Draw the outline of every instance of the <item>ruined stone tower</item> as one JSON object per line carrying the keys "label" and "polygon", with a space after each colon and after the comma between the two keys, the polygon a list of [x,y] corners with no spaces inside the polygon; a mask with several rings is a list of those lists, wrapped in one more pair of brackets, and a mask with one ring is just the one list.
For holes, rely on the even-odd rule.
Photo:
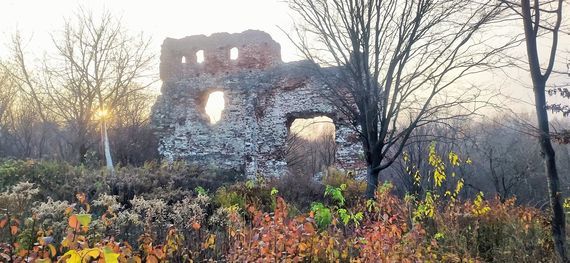
{"label": "ruined stone tower", "polygon": [[[199,35],[176,39],[166,39],[162,46],[160,69],[160,76],[163,82],[162,93],[153,108],[152,119],[159,141],[159,152],[167,160],[185,160],[193,163],[243,171],[249,178],[259,173],[266,176],[279,176],[285,173],[287,168],[284,153],[284,149],[290,125],[297,118],[306,118],[318,116],[327,116],[334,120],[337,146],[336,163],[342,168],[352,168],[358,164],[359,145],[356,135],[344,122],[333,106],[321,95],[324,84],[310,69],[316,66],[306,61],[287,63],[281,62],[280,45],[265,32],[249,30],[238,34],[219,33],[209,36]],[[225,107],[218,122],[212,124],[205,110],[207,97],[214,91],[223,91]],[[229,52],[233,49],[238,57],[232,59]]]}

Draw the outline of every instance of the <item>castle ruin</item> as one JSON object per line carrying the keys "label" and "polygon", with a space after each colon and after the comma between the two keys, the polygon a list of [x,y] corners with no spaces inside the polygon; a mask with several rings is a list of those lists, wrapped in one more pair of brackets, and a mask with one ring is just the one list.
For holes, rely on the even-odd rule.
{"label": "castle ruin", "polygon": [[[239,170],[252,177],[259,173],[265,176],[281,176],[287,171],[284,150],[291,123],[297,118],[309,118],[319,116],[326,116],[332,119],[335,125],[335,138],[337,146],[335,165],[340,168],[353,169],[360,165],[357,154],[361,153],[357,135],[347,124],[345,119],[322,94],[325,83],[309,69],[316,66],[308,61],[282,63],[280,46],[269,34],[259,31],[249,30],[238,34],[218,33],[209,36],[199,35],[176,39],[167,38],[162,45],[160,69],[160,77],[163,82],[160,96],[153,108],[152,119],[159,142],[159,152],[167,161],[182,160],[202,165],[212,165],[219,168]],[[209,95],[217,90],[223,92],[225,105],[219,121],[212,124],[204,108]],[[238,54],[231,56],[231,50]]]}

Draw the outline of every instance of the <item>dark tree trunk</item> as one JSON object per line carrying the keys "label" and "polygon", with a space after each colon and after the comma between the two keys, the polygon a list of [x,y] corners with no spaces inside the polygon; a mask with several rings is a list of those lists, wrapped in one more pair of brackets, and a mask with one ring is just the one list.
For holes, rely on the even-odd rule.
{"label": "dark tree trunk", "polygon": [[371,153],[367,160],[368,160],[367,169],[367,181],[366,198],[369,199],[375,199],[375,193],[378,187],[379,181],[379,175],[380,171],[379,167],[381,163],[381,159],[379,154],[373,153]]}
{"label": "dark tree trunk", "polygon": [[86,161],[87,150],[88,150],[85,144],[83,142],[79,147],[79,153],[78,151],[80,164],[86,164],[87,159]]}
{"label": "dark tree trunk", "polygon": [[[558,40],[558,31],[560,26],[562,13],[562,0],[558,1],[558,10],[556,8],[557,20],[552,30],[552,43],[550,55],[547,67],[543,75],[539,57],[537,39],[539,35],[540,23],[539,17],[540,9],[538,1],[533,2],[536,6],[532,7],[529,0],[521,0],[521,13],[523,22],[530,73],[532,79],[539,134],[539,143],[541,148],[541,152],[545,165],[545,170],[548,186],[550,206],[552,210],[552,218],[551,225],[553,238],[555,249],[561,262],[569,262],[566,251],[565,218],[562,203],[562,199],[559,182],[559,178],[556,166],[555,156],[555,152],[552,146],[550,135],[545,90],[547,81],[554,65]],[[531,11],[533,8],[536,12],[533,17]]]}
{"label": "dark tree trunk", "polygon": [[375,197],[375,192],[378,186],[379,172],[375,171],[375,169],[373,169],[372,165],[368,165],[367,168],[367,181],[366,198],[369,199],[374,199]]}
{"label": "dark tree trunk", "polygon": [[535,103],[540,135],[539,136],[539,141],[541,149],[541,154],[544,160],[548,186],[550,206],[553,211],[551,225],[555,248],[562,262],[569,262],[566,252],[566,246],[565,215],[562,203],[562,194],[560,190],[560,186],[559,177],[556,165],[555,156],[555,152],[553,148],[549,134],[549,127],[548,116],[546,108],[545,91],[545,83],[534,83]]}

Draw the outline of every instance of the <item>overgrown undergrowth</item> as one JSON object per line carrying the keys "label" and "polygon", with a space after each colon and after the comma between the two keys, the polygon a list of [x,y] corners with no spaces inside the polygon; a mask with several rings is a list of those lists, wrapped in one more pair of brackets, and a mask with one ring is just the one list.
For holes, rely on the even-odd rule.
{"label": "overgrown undergrowth", "polygon": [[502,201],[493,198],[486,200],[482,194],[473,200],[461,200],[451,195],[435,195],[398,197],[392,194],[393,186],[387,183],[378,189],[375,200],[361,199],[364,184],[342,173],[331,171],[321,184],[305,178],[286,177],[272,180],[258,179],[238,182],[236,177],[176,164],[167,168],[152,163],[142,168],[120,168],[113,179],[103,171],[70,166],[59,162],[4,162],[0,169],[3,191],[0,196],[0,261],[25,262],[199,262],[208,260],[235,262],[335,262],[550,262],[554,259],[547,214],[535,208],[516,205],[514,199]]}

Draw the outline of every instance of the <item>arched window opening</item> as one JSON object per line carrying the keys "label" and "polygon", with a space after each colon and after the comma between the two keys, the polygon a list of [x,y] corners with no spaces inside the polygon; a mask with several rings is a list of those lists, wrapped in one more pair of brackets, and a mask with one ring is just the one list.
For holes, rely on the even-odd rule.
{"label": "arched window opening", "polygon": [[336,156],[335,127],[333,120],[325,116],[319,116],[312,118],[298,118],[294,119],[289,128],[289,133],[286,144],[286,159],[288,164],[289,170],[295,174],[302,175],[313,176],[327,168],[333,164]]}
{"label": "arched window opening", "polygon": [[210,119],[210,123],[213,124],[217,123],[221,118],[222,111],[223,111],[225,107],[225,103],[224,94],[222,91],[216,91],[209,94],[208,97],[205,108],[206,113],[209,117]]}
{"label": "arched window opening", "polygon": [[196,52],[197,63],[203,63],[204,61],[204,51],[202,50],[200,50]]}
{"label": "arched window opening", "polygon": [[237,47],[233,47],[235,48],[230,49],[230,59],[233,60],[237,60],[239,55],[239,52]]}

